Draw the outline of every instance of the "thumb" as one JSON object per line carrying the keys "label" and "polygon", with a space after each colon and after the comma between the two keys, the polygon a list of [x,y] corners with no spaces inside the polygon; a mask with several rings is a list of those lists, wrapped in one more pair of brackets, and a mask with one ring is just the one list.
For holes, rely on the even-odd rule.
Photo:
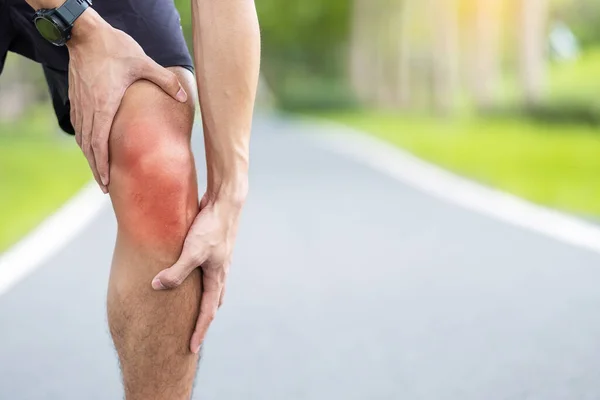
{"label": "thumb", "polygon": [[177,101],[184,103],[186,102],[188,97],[187,94],[181,85],[175,73],[161,66],[152,60],[148,58],[148,60],[142,71],[142,78],[146,79],[156,84]]}
{"label": "thumb", "polygon": [[201,263],[193,261],[193,259],[182,256],[176,263],[170,267],[158,273],[152,281],[152,288],[156,290],[164,290],[177,288],[182,284],[192,271],[199,267]]}

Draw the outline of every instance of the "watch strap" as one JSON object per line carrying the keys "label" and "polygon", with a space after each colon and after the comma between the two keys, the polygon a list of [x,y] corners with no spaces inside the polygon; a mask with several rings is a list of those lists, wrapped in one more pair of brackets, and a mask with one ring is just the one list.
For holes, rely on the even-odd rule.
{"label": "watch strap", "polygon": [[64,20],[69,27],[73,25],[75,21],[86,9],[92,5],[92,0],[67,0],[64,4],[56,9],[56,13]]}

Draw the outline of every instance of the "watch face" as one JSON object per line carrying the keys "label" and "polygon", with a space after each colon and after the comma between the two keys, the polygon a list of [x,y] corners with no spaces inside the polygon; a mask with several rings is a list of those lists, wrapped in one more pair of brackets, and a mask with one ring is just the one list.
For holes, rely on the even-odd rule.
{"label": "watch face", "polygon": [[39,17],[35,19],[35,25],[40,34],[47,40],[54,44],[58,45],[63,44],[64,40],[63,36],[57,26],[50,20],[43,17]]}

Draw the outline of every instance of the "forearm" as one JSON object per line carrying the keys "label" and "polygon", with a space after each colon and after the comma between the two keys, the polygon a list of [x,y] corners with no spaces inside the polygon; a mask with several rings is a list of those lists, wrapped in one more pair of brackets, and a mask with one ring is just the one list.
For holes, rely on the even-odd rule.
{"label": "forearm", "polygon": [[50,9],[58,7],[63,4],[66,0],[25,0],[30,6],[36,10],[41,9]]}
{"label": "forearm", "polygon": [[252,117],[258,81],[260,58],[260,35],[255,6],[253,0],[192,0],[194,53],[200,105],[203,119],[208,177],[208,194],[212,200],[223,198],[235,201],[244,201],[247,190],[249,155],[249,145]]}

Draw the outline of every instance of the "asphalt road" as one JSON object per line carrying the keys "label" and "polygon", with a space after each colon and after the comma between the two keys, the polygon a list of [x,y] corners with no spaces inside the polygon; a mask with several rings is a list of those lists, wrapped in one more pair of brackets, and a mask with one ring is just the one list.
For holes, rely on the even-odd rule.
{"label": "asphalt road", "polygon": [[[279,119],[259,118],[256,123],[251,174],[251,191],[243,219],[226,301],[209,335],[194,399],[327,400],[335,399],[470,400],[585,400],[600,399],[600,256],[440,201],[315,144],[305,125]],[[115,230],[115,219],[108,207],[76,240],[0,299],[0,400],[105,400],[122,398],[118,369],[106,326],[104,300]],[[196,154],[202,154],[201,135],[195,135]]]}

